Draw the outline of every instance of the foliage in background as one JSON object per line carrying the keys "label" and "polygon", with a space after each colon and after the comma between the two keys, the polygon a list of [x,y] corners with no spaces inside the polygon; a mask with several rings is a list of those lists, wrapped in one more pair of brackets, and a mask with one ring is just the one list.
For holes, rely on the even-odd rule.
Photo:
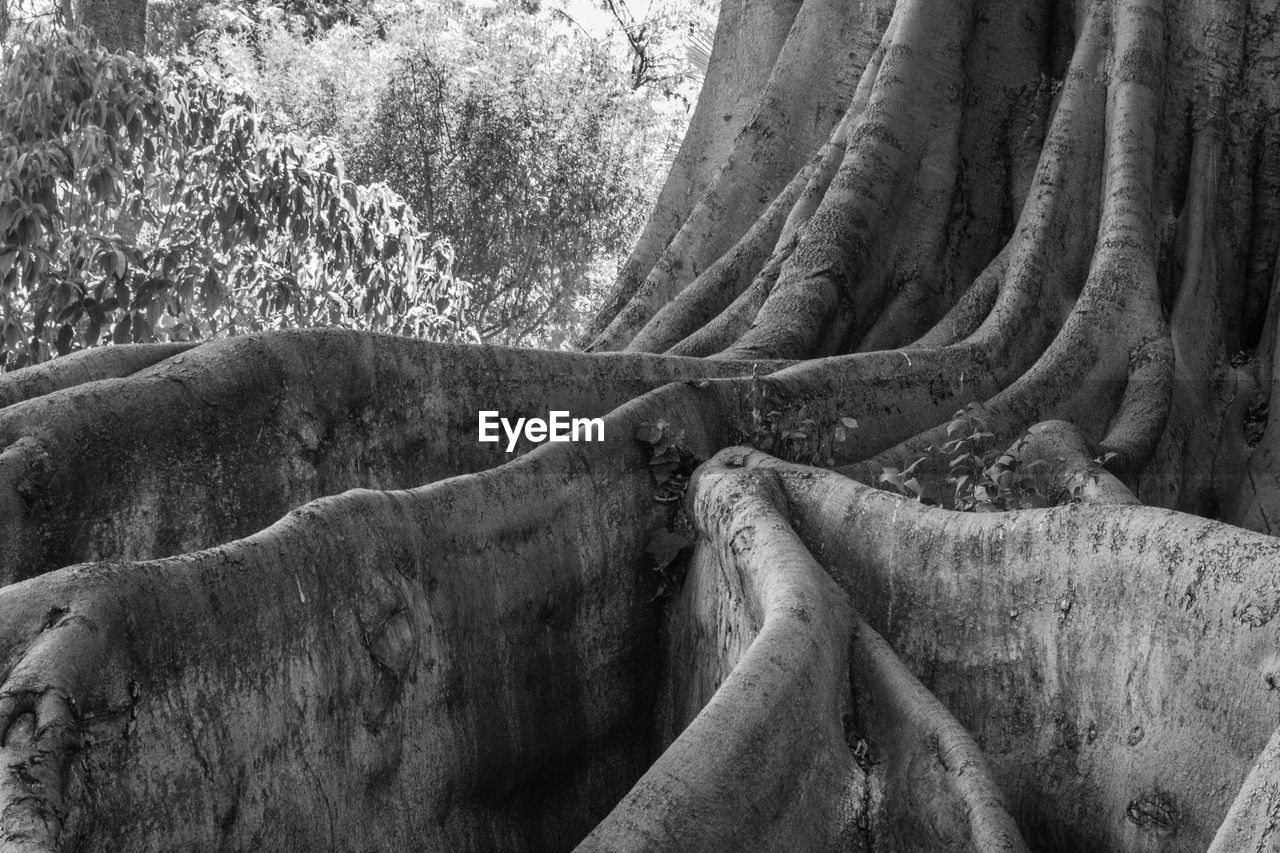
{"label": "foliage in background", "polygon": [[691,76],[704,74],[709,60],[714,33],[714,7],[709,4],[696,2],[660,3],[650,2],[637,12],[624,0],[603,0],[603,5],[616,21],[630,51],[631,63],[630,81],[632,88],[655,87],[668,97],[685,98],[682,86]]}
{"label": "foliage in background", "polygon": [[188,339],[290,325],[344,325],[449,339],[464,332],[465,288],[450,276],[451,250],[429,240],[404,202],[383,186],[362,187],[344,178],[341,158],[326,146],[265,132],[249,98],[233,93],[195,67],[175,62],[164,71],[131,55],[112,55],[62,33],[5,45],[0,78],[0,281],[0,332],[7,367],[19,366],[108,339],[119,342]]}
{"label": "foliage in background", "polygon": [[0,44],[33,27],[49,26],[60,22],[65,7],[53,0],[0,0]]}
{"label": "foliage in background", "polygon": [[[696,96],[715,13],[714,0],[653,0],[643,9],[578,0],[530,0],[150,0],[148,34],[149,61],[109,56],[38,29],[62,7],[44,0],[0,0],[0,12],[20,11],[4,42],[0,161],[17,170],[0,195],[0,334],[7,368],[97,342],[195,338],[284,325],[345,325],[440,337],[479,335],[496,342],[563,346],[593,309],[647,213]],[[644,51],[643,75],[627,74],[629,52]],[[351,177],[369,187],[350,188],[341,170],[344,159]]]}
{"label": "foliage in background", "polygon": [[[476,322],[485,340],[554,346],[569,340],[608,284],[649,209],[661,179],[665,155],[681,135],[697,82],[688,62],[664,58],[662,81],[637,92],[627,71],[626,41],[601,35],[612,21],[603,9],[592,24],[583,5],[542,8],[508,0],[486,4],[433,0],[376,0],[354,16],[358,24],[339,23],[316,35],[278,7],[258,7],[256,25],[213,33],[202,42],[224,73],[251,90],[274,125],[332,137],[360,180],[384,180],[410,202],[429,230],[448,239],[456,250],[455,275],[471,284]],[[663,5],[654,14],[676,27],[694,16],[689,10],[675,16]],[[668,3],[673,8],[702,9],[699,4]],[[678,38],[667,36],[667,54]]]}
{"label": "foliage in background", "polygon": [[[574,321],[574,309],[600,259],[615,257],[627,249],[646,209],[646,194],[633,166],[645,156],[640,144],[645,137],[619,86],[611,85],[597,58],[588,56],[580,67],[559,67],[545,62],[511,63],[500,78],[460,74],[455,63],[441,64],[439,51],[424,48],[404,57],[383,96],[370,134],[351,156],[352,171],[365,179],[385,180],[411,202],[429,228],[451,240],[459,259],[456,273],[473,284],[474,316],[483,338],[514,342],[559,342],[538,337],[549,329],[566,330]],[[512,39],[513,44],[529,44],[528,39]],[[611,278],[612,265],[600,272]]]}
{"label": "foliage in background", "polygon": [[252,40],[265,24],[288,20],[292,29],[307,38],[318,37],[335,26],[356,24],[374,9],[373,0],[254,0],[227,2],[222,0],[149,0],[147,46],[148,54],[172,56],[195,45],[203,34],[230,32],[243,34]]}

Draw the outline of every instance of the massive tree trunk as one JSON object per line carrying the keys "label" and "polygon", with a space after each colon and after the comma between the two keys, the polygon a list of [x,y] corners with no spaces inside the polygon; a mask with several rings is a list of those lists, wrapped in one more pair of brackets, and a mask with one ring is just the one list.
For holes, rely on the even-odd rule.
{"label": "massive tree trunk", "polygon": [[[114,347],[0,376],[0,834],[9,850],[1094,850],[1280,850],[1280,467],[1280,429],[1266,417],[1280,357],[1276,257],[1280,241],[1280,0],[864,0],[726,0],[702,100],[658,208],[580,354],[460,347],[336,331],[269,334],[189,347]],[[559,410],[604,418],[605,441],[504,447],[475,440],[479,409],[514,418]],[[982,493],[949,472],[978,464],[979,445],[1008,450]],[[877,488],[883,473],[920,499]]]}

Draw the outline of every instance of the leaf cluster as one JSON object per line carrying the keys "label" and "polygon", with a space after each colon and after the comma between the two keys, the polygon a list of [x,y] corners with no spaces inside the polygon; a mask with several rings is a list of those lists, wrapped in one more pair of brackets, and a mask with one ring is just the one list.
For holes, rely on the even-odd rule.
{"label": "leaf cluster", "polygon": [[835,403],[828,400],[797,402],[779,399],[775,391],[753,373],[742,407],[744,414],[736,425],[738,440],[759,450],[790,462],[820,467],[830,467],[837,464],[839,451],[858,427],[858,421],[839,412]]}
{"label": "leaf cluster", "polygon": [[642,422],[636,430],[635,439],[649,448],[648,464],[656,487],[654,501],[669,507],[665,524],[651,532],[645,549],[652,561],[652,568],[662,576],[656,597],[660,598],[670,594],[678,585],[683,576],[685,566],[682,558],[696,539],[693,523],[683,509],[682,503],[690,478],[700,461],[685,445],[685,432],[662,419],[655,422]]}
{"label": "leaf cluster", "polygon": [[649,468],[658,489],[654,499],[661,503],[677,503],[682,497],[692,473],[699,463],[698,459],[685,445],[685,432],[662,419],[655,422],[644,422],[637,428],[635,439],[649,446],[650,451]]}
{"label": "leaf cluster", "polygon": [[[657,192],[664,150],[688,120],[686,110],[655,90],[632,91],[612,40],[592,36],[561,11],[531,12],[518,3],[468,4],[439,0],[377,1],[355,26],[340,24],[312,38],[286,17],[274,22],[262,16],[249,32],[225,33],[210,43],[225,74],[250,87],[275,126],[334,137],[357,181],[384,181],[412,205],[427,231],[449,240],[455,251],[454,275],[471,286],[470,315],[484,341],[556,347],[573,337],[607,291]],[[665,32],[677,23],[665,19],[652,24]]]}
{"label": "leaf cluster", "polygon": [[382,178],[412,203],[432,230],[446,236],[458,250],[457,274],[472,284],[474,313],[482,339],[515,343],[544,342],[542,329],[572,325],[576,306],[601,259],[624,252],[640,223],[648,191],[634,168],[643,156],[644,128],[600,56],[590,53],[555,64],[513,62],[510,57],[497,66],[487,51],[463,52],[462,56],[493,71],[493,76],[474,73],[444,50],[428,47],[403,56],[384,94],[365,139],[352,153],[353,168],[365,179]]}
{"label": "leaf cluster", "polygon": [[926,503],[941,505],[959,511],[989,512],[1049,506],[1051,502],[1044,487],[1043,460],[1020,461],[1026,440],[1020,438],[1008,447],[998,445],[994,433],[990,431],[987,413],[980,403],[973,402],[957,412],[946,426],[947,440],[930,445],[926,453],[902,469],[885,467],[878,481],[888,489]]}
{"label": "leaf cluster", "polygon": [[163,68],[131,55],[110,54],[76,34],[49,32],[6,46],[0,78],[0,275],[0,342],[6,366],[16,367],[97,343],[186,340],[282,326],[335,324],[443,338],[465,332],[466,288],[451,275],[452,249],[429,238],[406,203],[384,186],[360,186],[345,177],[342,158],[329,147],[267,131],[250,98],[226,88],[197,66],[175,61]]}

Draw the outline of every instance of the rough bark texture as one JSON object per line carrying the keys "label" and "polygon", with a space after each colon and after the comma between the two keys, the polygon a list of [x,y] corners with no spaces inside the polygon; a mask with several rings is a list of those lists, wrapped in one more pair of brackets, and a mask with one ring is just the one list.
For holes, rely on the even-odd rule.
{"label": "rough bark texture", "polygon": [[[1280,330],[1280,0],[725,1],[703,97],[653,217],[579,354],[439,345],[353,333],[292,331],[183,348],[119,347],[81,354],[0,377],[0,833],[7,850],[498,850],[1227,851],[1280,849],[1280,543],[1280,424],[1268,419]],[[475,440],[478,409],[514,418],[560,409],[605,418],[605,442],[521,446],[515,455]],[[975,464],[985,443],[991,493],[966,492],[954,472]],[[876,487],[887,468],[907,470],[920,501]],[[659,424],[677,472],[652,464]]]}

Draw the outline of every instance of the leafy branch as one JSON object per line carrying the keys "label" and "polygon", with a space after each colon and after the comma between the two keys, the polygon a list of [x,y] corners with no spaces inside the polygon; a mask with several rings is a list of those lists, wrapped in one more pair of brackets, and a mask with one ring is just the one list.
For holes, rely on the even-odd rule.
{"label": "leafy branch", "polygon": [[1041,470],[1045,464],[1042,460],[1020,461],[1027,442],[1022,437],[1006,448],[996,445],[996,436],[990,430],[986,410],[975,402],[956,412],[946,426],[947,440],[930,445],[926,453],[902,469],[886,466],[878,480],[887,489],[923,502],[943,506],[960,511],[988,512],[1047,506],[1050,502],[1046,493]]}
{"label": "leafy branch", "polygon": [[778,399],[772,388],[753,373],[743,404],[744,415],[736,426],[740,441],[784,460],[819,467],[830,467],[836,464],[839,451],[858,427],[857,420],[837,412],[836,404],[828,400],[811,401],[798,404]]}
{"label": "leafy branch", "polygon": [[329,147],[266,132],[250,98],[226,89],[197,67],[175,61],[166,68],[90,45],[79,35],[62,33],[4,45],[0,89],[0,244],[0,356],[8,368],[41,361],[52,355],[101,343],[190,339],[292,325],[342,325],[438,338],[465,335],[466,288],[451,277],[452,251],[421,231],[410,207],[382,185],[359,186],[345,178],[341,158]]}

